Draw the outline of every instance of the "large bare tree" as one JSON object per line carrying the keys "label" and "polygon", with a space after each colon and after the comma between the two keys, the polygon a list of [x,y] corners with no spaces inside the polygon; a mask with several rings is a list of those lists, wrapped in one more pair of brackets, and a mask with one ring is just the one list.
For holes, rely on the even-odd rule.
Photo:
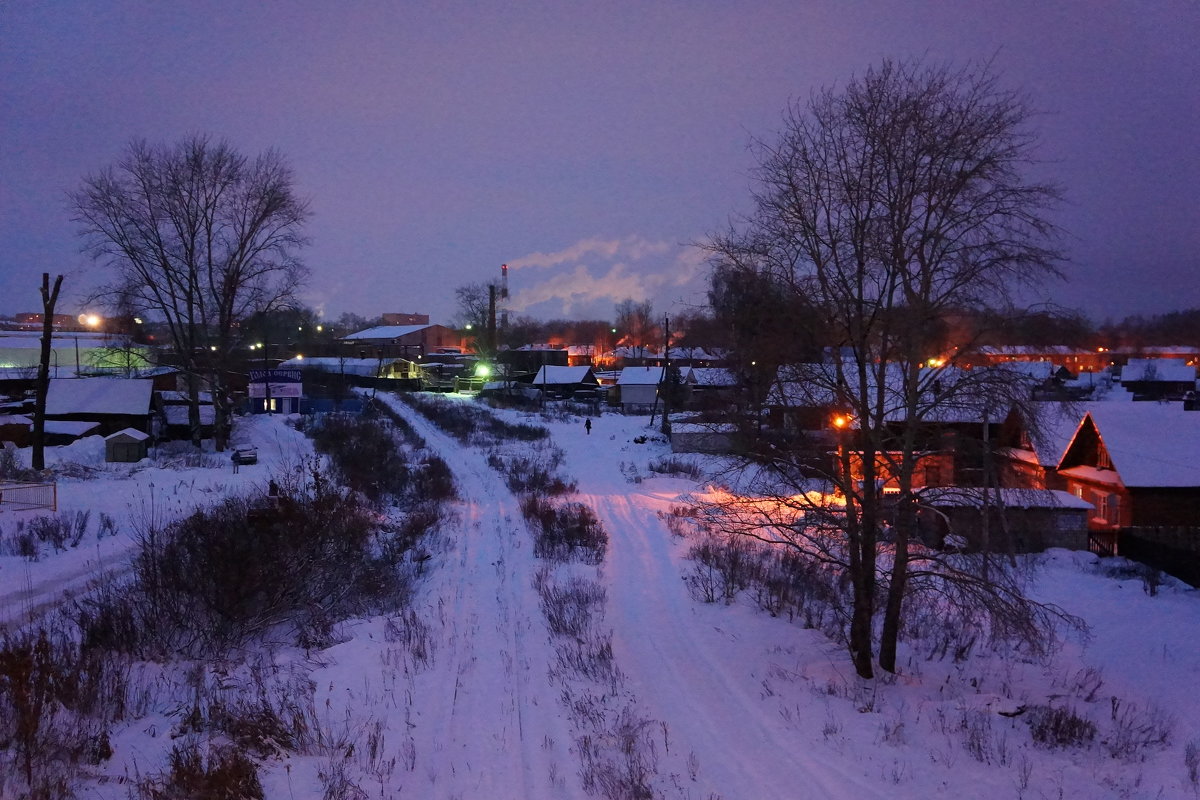
{"label": "large bare tree", "polygon": [[295,196],[291,167],[277,151],[270,150],[252,159],[237,152],[228,143],[197,134],[173,145],[154,146],[136,139],[116,164],[86,178],[71,198],[87,251],[111,271],[114,279],[100,290],[103,297],[164,323],[177,361],[187,377],[193,442],[200,444],[199,393],[202,379],[210,379],[217,411],[215,425],[217,448],[224,449],[229,419],[227,374],[240,339],[239,324],[253,314],[288,302],[307,273],[295,254],[305,243],[301,228],[309,215],[307,202]]}
{"label": "large bare tree", "polygon": [[[1025,394],[1019,375],[957,369],[944,320],[965,312],[1010,308],[1017,288],[1056,275],[1055,229],[1046,214],[1059,197],[1055,187],[1028,179],[1034,148],[1030,108],[1020,94],[1004,88],[988,67],[958,69],[921,63],[885,61],[838,89],[827,89],[788,109],[777,141],[759,143],[754,213],[706,243],[714,266],[714,298],[771,297],[772,309],[743,301],[743,315],[783,310],[797,333],[775,360],[787,363],[791,349],[819,334],[829,353],[823,365],[782,371],[776,390],[783,398],[806,394],[797,404],[835,409],[840,416],[830,467],[815,468],[811,453],[782,447],[765,450],[760,491],[774,492],[778,503],[724,508],[729,528],[801,549],[843,571],[852,595],[846,640],[858,674],[871,678],[877,640],[880,666],[894,672],[904,598],[931,586],[925,579],[954,579],[938,589],[998,615],[991,621],[1029,633],[1044,610],[1025,600],[1014,583],[995,572],[981,576],[963,559],[952,563],[914,541],[915,517],[920,502],[918,466],[928,447],[929,423],[955,415],[971,415],[984,426]],[[885,477],[900,487],[896,509],[885,510],[878,486]],[[896,529],[884,544],[879,534],[889,514]],[[838,497],[836,514],[828,506],[830,497]]]}

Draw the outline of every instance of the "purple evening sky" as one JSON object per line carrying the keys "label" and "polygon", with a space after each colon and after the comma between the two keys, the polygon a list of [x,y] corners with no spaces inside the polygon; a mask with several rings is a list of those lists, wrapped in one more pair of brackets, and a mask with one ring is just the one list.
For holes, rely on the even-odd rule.
{"label": "purple evening sky", "polygon": [[616,301],[648,298],[667,313],[702,297],[705,270],[701,256],[688,246],[748,206],[751,136],[771,138],[787,102],[845,78],[886,56],[964,62],[992,57],[1008,86],[1025,89],[1038,109],[1045,173],[1065,186],[1067,202],[1056,218],[1068,230],[1069,282],[1049,288],[1046,297],[1100,318],[1200,307],[1200,4],[1192,0],[1039,2],[874,2],[473,3],[14,2],[0,4],[0,314],[39,309],[40,272],[65,273],[69,307],[97,277],[80,248],[64,195],[85,175],[113,162],[133,136],[170,143],[192,132],[209,132],[251,155],[275,146],[291,160],[300,193],[312,200],[310,280],[302,299],[325,313],[426,312],[442,323],[454,316],[454,287],[499,277],[499,264],[509,262],[513,311],[539,316],[610,317]]}

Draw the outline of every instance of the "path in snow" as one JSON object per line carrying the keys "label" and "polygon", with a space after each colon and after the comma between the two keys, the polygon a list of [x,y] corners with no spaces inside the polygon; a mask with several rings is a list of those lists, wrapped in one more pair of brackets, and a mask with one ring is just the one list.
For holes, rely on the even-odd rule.
{"label": "path in snow", "polygon": [[428,778],[431,796],[528,800],[584,796],[578,785],[568,722],[560,712],[548,672],[553,655],[531,580],[536,561],[518,502],[480,451],[459,444],[407,406],[391,402],[435,452],[439,452],[453,470],[461,494],[460,517],[444,526],[450,542],[422,591],[427,621],[442,633],[431,670],[418,681],[411,718],[417,755],[416,772]]}
{"label": "path in snow", "polygon": [[822,749],[809,750],[783,718],[778,704],[760,695],[763,675],[752,675],[750,664],[760,663],[762,654],[740,639],[735,630],[706,623],[699,604],[690,596],[671,551],[676,547],[657,511],[667,511],[677,497],[674,493],[653,494],[641,485],[627,483],[616,462],[618,449],[591,450],[574,426],[552,428],[567,455],[567,470],[579,481],[580,499],[595,510],[609,532],[610,544],[605,570],[609,593],[607,621],[614,628],[614,654],[631,690],[642,700],[645,714],[668,724],[674,758],[694,757],[696,797],[744,798],[846,797],[865,798],[882,796],[875,784],[860,773],[840,769]]}

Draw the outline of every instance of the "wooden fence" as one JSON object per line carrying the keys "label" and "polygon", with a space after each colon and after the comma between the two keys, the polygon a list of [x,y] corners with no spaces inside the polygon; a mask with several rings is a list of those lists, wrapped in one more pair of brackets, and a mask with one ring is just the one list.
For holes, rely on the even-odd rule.
{"label": "wooden fence", "polygon": [[1140,526],[1119,529],[1119,554],[1132,560],[1138,561],[1172,575],[1196,587],[1200,587],[1200,527],[1175,526],[1171,527]]}

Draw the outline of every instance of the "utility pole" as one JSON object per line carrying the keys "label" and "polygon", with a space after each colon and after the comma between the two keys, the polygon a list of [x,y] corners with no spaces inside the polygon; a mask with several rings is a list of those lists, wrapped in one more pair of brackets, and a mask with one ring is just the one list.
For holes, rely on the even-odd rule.
{"label": "utility pole", "polygon": [[671,389],[672,391],[670,368],[670,340],[669,317],[664,317],[664,364],[661,384],[666,390],[662,392],[663,400],[663,410],[661,428],[662,433],[669,436],[671,432],[671,427],[669,419]]}

